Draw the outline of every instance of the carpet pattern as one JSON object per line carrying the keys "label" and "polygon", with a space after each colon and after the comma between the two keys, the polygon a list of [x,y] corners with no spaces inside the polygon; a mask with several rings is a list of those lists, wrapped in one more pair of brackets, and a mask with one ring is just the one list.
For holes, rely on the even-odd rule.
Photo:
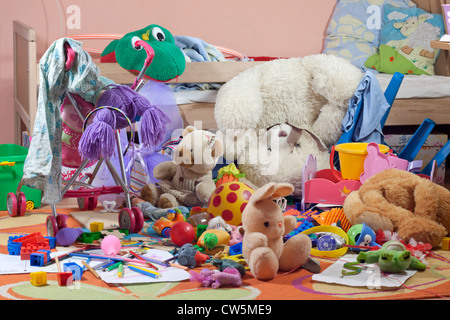
{"label": "carpet pattern", "polygon": [[[426,259],[427,263],[427,269],[412,276],[404,285],[397,288],[382,288],[354,287],[324,283],[312,280],[312,273],[302,269],[286,273],[279,273],[277,277],[270,281],[260,281],[256,279],[248,272],[243,278],[243,283],[241,287],[235,288],[230,287],[215,289],[202,287],[199,283],[189,281],[142,284],[108,284],[101,280],[96,278],[89,272],[84,273],[81,280],[76,282],[70,287],[60,287],[57,283],[57,273],[48,273],[47,285],[37,287],[30,284],[30,274],[0,274],[0,300],[7,300],[138,300],[289,300],[333,300],[384,299],[388,300],[397,299],[420,299],[450,297],[450,251],[434,250]],[[10,217],[6,211],[0,211],[0,253],[7,254],[7,241],[9,236],[40,232],[46,236],[45,220],[50,211],[45,209],[36,209],[26,213],[24,217]],[[68,214],[73,211],[79,211],[78,207],[58,209],[58,213],[68,215],[67,221],[68,227],[81,227],[79,223]],[[315,257],[320,263],[323,270],[334,263],[336,259]],[[199,271],[204,267],[199,267],[194,270]]]}

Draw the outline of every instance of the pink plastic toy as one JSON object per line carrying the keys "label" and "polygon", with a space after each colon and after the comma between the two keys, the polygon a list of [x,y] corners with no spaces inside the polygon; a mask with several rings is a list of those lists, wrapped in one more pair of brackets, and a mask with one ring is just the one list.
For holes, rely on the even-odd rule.
{"label": "pink plastic toy", "polygon": [[363,183],[369,178],[377,173],[389,168],[396,168],[402,170],[408,170],[409,161],[400,158],[390,153],[385,154],[380,152],[379,145],[372,142],[367,145],[367,155],[364,162],[364,172],[361,174],[360,179],[361,183]]}
{"label": "pink plastic toy", "polygon": [[241,276],[238,270],[233,268],[225,268],[223,272],[215,270],[204,269],[199,273],[192,271],[190,272],[191,276],[190,280],[194,282],[201,282],[204,287],[210,287],[214,289],[227,285],[231,286],[238,287],[242,285],[242,281]]}
{"label": "pink plastic toy", "polygon": [[302,178],[302,193],[301,210],[306,211],[306,204],[314,203],[338,205],[342,205],[345,199],[351,191],[358,190],[362,184],[359,180],[338,180],[331,169],[325,169],[317,171],[317,162],[315,157],[308,154],[303,171]]}
{"label": "pink plastic toy", "polygon": [[121,248],[121,243],[120,239],[113,235],[107,235],[101,242],[101,248],[104,254],[110,256],[114,256],[118,254]]}

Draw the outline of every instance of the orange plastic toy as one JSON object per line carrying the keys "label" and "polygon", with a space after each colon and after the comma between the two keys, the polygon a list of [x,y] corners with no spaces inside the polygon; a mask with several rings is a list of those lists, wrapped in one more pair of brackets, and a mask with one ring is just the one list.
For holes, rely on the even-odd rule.
{"label": "orange plastic toy", "polygon": [[312,216],[316,222],[317,221],[320,225],[332,225],[340,221],[341,227],[346,233],[351,226],[351,225],[347,218],[346,217],[342,208],[332,208],[331,210],[327,211],[323,211],[322,213],[315,215]]}

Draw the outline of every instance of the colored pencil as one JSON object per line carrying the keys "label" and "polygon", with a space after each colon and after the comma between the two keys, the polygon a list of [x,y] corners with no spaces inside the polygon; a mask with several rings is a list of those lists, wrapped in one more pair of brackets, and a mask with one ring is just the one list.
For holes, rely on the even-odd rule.
{"label": "colored pencil", "polygon": [[149,276],[153,278],[158,278],[161,276],[160,274],[148,269],[147,269],[132,265],[128,265],[128,267],[129,269],[139,273],[142,274]]}
{"label": "colored pencil", "polygon": [[[131,250],[129,250],[129,253],[138,259],[142,261],[146,261],[144,258]],[[147,261],[148,267],[149,266],[155,270],[158,270],[158,268],[151,263],[152,262]]]}
{"label": "colored pencil", "polygon": [[82,259],[82,263],[96,278],[100,278],[100,276],[88,263],[83,260]]}

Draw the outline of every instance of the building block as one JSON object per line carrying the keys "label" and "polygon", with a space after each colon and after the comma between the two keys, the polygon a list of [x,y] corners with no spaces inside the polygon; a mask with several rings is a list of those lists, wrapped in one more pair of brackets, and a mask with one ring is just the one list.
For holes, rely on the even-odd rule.
{"label": "building block", "polygon": [[96,240],[100,239],[102,235],[101,232],[85,232],[79,236],[78,239],[80,242],[87,243],[93,243],[94,240]]}
{"label": "building block", "polygon": [[81,279],[83,272],[83,268],[79,265],[78,264],[73,262],[71,262],[63,264],[63,270],[66,272],[71,272],[73,277],[73,280],[81,280]]}
{"label": "building block", "polygon": [[47,239],[49,242],[50,249],[54,249],[56,246],[56,237],[54,237],[46,236],[45,239]]}
{"label": "building block", "polygon": [[41,271],[37,271],[39,272],[34,272],[30,273],[31,279],[30,281],[32,285],[37,286],[47,285],[47,272]]}
{"label": "building block", "polygon": [[67,286],[72,284],[73,280],[73,276],[72,272],[58,272],[57,275],[58,285],[61,286]]}
{"label": "building block", "polygon": [[50,257],[51,251],[49,250],[39,250],[35,252],[30,254],[30,265],[33,266],[43,266],[50,261],[51,257],[51,255]]}
{"label": "building block", "polygon": [[90,224],[90,228],[89,228],[91,232],[98,232],[104,229],[104,223],[100,222],[93,222]]}
{"label": "building block", "polygon": [[21,248],[22,244],[20,242],[16,242],[13,240],[17,239],[23,236],[10,236],[8,239],[7,246],[8,254],[11,255],[20,255]]}
{"label": "building block", "polygon": [[441,249],[444,250],[449,251],[450,249],[450,237],[444,237],[442,240],[441,245]]}

